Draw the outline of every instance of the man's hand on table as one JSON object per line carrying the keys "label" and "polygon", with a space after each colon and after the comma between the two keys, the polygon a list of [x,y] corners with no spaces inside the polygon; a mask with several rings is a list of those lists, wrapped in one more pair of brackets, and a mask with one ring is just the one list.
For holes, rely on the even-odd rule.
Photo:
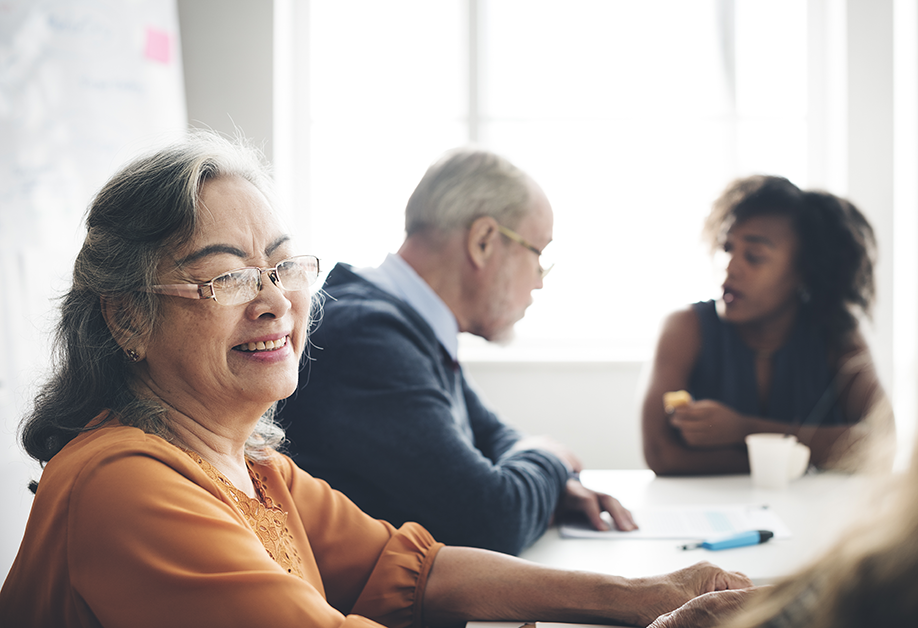
{"label": "man's hand on table", "polygon": [[601,517],[602,512],[608,512],[618,530],[629,531],[638,529],[630,512],[616,499],[609,495],[592,490],[582,485],[578,479],[570,478],[567,482],[558,509],[561,520],[566,515],[572,513],[578,513],[586,517],[594,529],[603,531],[610,529],[609,524]]}
{"label": "man's hand on table", "polygon": [[[630,512],[616,499],[612,496],[589,489],[582,485],[575,476],[567,480],[564,493],[561,497],[554,519],[563,517],[568,514],[579,514],[585,517],[596,530],[608,530],[611,526],[601,517],[602,512],[608,512],[617,529],[624,531],[636,530],[637,526]],[[563,461],[575,475],[580,473],[583,468],[581,461],[569,448],[548,436],[527,436],[515,444],[512,450],[541,449],[551,453]]]}

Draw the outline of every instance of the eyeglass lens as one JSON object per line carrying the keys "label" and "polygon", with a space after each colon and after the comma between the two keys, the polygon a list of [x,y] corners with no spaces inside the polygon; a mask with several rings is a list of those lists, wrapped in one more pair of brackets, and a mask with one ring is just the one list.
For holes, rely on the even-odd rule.
{"label": "eyeglass lens", "polygon": [[307,288],[316,280],[318,273],[318,260],[312,256],[300,256],[284,260],[275,267],[263,270],[256,268],[245,268],[223,274],[215,278],[212,282],[214,298],[219,304],[236,305],[251,301],[258,295],[262,285],[261,274],[265,271],[277,286],[286,291],[299,291]]}

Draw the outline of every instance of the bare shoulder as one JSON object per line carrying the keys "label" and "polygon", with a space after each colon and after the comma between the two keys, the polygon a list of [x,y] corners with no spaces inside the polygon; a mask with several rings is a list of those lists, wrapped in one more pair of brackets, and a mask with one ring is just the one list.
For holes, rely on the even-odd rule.
{"label": "bare shoulder", "polygon": [[689,339],[696,340],[699,347],[701,342],[701,325],[698,315],[690,305],[671,313],[665,318],[662,326],[661,341],[665,339],[668,343],[678,339],[684,340]]}
{"label": "bare shoulder", "polygon": [[697,313],[693,307],[690,305],[670,313],[664,320],[663,327],[664,333],[668,330],[684,333],[691,332],[700,333],[700,322]]}
{"label": "bare shoulder", "polygon": [[702,342],[701,331],[701,325],[697,314],[691,306],[687,306],[669,314],[664,320],[656,352],[657,360],[676,361],[683,363],[694,363],[700,351]]}

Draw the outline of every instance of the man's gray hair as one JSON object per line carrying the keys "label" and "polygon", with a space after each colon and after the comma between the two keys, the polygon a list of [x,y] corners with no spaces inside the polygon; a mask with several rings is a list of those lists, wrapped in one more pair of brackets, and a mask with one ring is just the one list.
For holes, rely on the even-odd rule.
{"label": "man's gray hair", "polygon": [[506,159],[489,151],[469,147],[450,150],[428,169],[409,199],[406,208],[406,231],[408,236],[425,231],[447,232],[457,228],[468,228],[478,217],[489,216],[508,228],[516,227],[528,210],[530,195],[530,177]]}

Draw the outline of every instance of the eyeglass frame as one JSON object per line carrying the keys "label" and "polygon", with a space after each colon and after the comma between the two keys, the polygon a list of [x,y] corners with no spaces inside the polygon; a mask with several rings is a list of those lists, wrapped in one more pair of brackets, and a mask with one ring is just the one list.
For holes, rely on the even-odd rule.
{"label": "eyeglass frame", "polygon": [[[303,289],[289,289],[283,286],[278,275],[278,267],[285,263],[298,258],[311,258],[315,260],[316,276],[310,280],[306,287],[307,288],[313,285],[321,272],[320,259],[313,255],[298,255],[283,259],[272,267],[260,267],[256,266],[242,267],[221,273],[207,282],[201,283],[158,284],[150,286],[143,291],[151,293],[195,299],[212,299],[219,304],[228,306],[245,304],[255,300],[263,288],[262,275],[267,272],[270,279],[273,284],[285,291],[295,292]],[[259,270],[257,277],[257,291],[251,299],[240,303],[230,304],[221,303],[217,298],[212,284],[222,277],[247,270]],[[204,288],[210,289],[210,294],[204,294]]]}
{"label": "eyeglass frame", "polygon": [[[541,259],[543,249],[541,250],[527,240],[522,236],[514,231],[498,223],[497,224],[497,230],[506,237],[534,253]],[[540,279],[544,279],[554,267],[553,263],[547,268],[542,267],[539,263]]]}

